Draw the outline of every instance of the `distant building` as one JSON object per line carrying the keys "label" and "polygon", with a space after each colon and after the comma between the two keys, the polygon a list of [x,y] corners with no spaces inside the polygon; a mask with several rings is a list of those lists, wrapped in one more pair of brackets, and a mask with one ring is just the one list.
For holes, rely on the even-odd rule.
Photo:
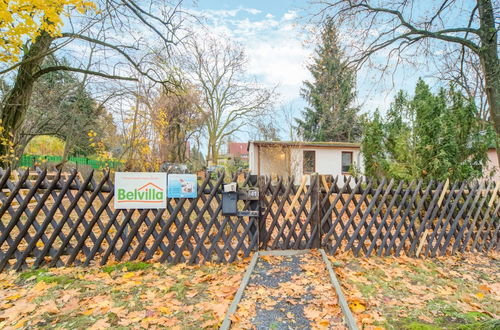
{"label": "distant building", "polygon": [[242,142],[244,143],[236,142],[229,142],[228,145],[228,156],[233,158],[235,157],[239,157],[243,160],[248,161],[249,156],[248,149],[248,143]]}

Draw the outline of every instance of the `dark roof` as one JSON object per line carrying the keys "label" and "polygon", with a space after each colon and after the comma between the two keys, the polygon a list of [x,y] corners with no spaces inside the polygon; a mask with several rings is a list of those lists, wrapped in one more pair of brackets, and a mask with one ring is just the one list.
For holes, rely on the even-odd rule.
{"label": "dark roof", "polygon": [[342,142],[319,142],[297,141],[248,141],[248,147],[252,143],[259,146],[286,146],[309,147],[325,147],[358,148],[362,147],[360,143]]}

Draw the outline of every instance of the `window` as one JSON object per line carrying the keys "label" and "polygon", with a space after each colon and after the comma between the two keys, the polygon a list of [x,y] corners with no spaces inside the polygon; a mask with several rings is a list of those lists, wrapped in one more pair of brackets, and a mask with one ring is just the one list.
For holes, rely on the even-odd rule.
{"label": "window", "polygon": [[353,153],[351,152],[342,152],[342,172],[345,173],[349,172],[350,168],[351,168],[352,164]]}
{"label": "window", "polygon": [[303,151],[303,173],[306,174],[314,173],[315,171],[315,151]]}

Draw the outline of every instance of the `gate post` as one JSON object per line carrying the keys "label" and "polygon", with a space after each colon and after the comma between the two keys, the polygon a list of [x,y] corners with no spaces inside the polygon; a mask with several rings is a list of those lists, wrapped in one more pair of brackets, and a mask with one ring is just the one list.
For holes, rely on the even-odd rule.
{"label": "gate post", "polygon": [[322,216],[320,192],[321,192],[320,185],[320,176],[316,173],[311,175],[310,180],[310,189],[312,189],[310,197],[310,206],[312,211],[314,208],[314,212],[311,217],[311,230],[312,248],[320,248],[321,244],[321,218]]}
{"label": "gate post", "polygon": [[265,183],[265,177],[260,175],[257,177],[257,181],[259,192],[259,197],[258,204],[259,216],[257,220],[257,232],[258,238],[257,251],[261,249],[262,247],[262,239],[267,235],[266,230],[266,219],[262,219],[263,210],[263,206],[266,203],[260,202],[266,198]]}

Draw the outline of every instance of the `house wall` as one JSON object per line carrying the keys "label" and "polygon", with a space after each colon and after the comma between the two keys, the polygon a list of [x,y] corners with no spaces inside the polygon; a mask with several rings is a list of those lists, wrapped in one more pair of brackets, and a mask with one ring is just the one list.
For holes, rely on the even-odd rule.
{"label": "house wall", "polygon": [[303,173],[303,151],[310,150],[316,152],[316,173],[323,175],[331,175],[335,176],[339,175],[343,175],[341,166],[342,152],[347,151],[353,152],[353,164],[363,171],[363,166],[362,157],[359,148],[324,147],[320,148],[309,148],[305,147],[303,148],[295,148],[291,150],[291,162],[292,172],[295,178],[295,183],[300,184]]}
{"label": "house wall", "polygon": [[[263,175],[280,175],[285,176],[294,175],[296,184],[300,184],[302,176],[303,166],[303,150],[312,150],[316,151],[316,173],[327,175],[342,175],[341,168],[341,155],[342,151],[353,151],[353,163],[364,173],[364,168],[363,159],[359,148],[323,147],[319,148],[297,147],[288,147],[289,153],[285,158],[285,162],[276,158],[277,151],[275,147],[270,148],[265,146],[258,147],[251,143],[249,144],[249,168],[251,173]],[[488,154],[488,164],[484,172],[484,177],[488,179],[493,171],[492,179],[500,182],[500,169],[496,153],[496,149],[489,149]],[[258,162],[259,161],[258,152],[259,147],[261,155],[260,174]]]}
{"label": "house wall", "polygon": [[257,146],[251,143],[249,149],[249,169],[252,174],[265,175],[276,175],[285,176],[290,175],[289,171],[290,167],[289,164],[290,154],[287,148],[277,147]]}
{"label": "house wall", "polygon": [[497,156],[496,149],[492,149],[494,148],[488,150],[488,163],[484,171],[484,176],[485,178],[489,178],[491,174],[492,172],[493,174],[492,178],[496,181],[500,181],[500,169]]}

